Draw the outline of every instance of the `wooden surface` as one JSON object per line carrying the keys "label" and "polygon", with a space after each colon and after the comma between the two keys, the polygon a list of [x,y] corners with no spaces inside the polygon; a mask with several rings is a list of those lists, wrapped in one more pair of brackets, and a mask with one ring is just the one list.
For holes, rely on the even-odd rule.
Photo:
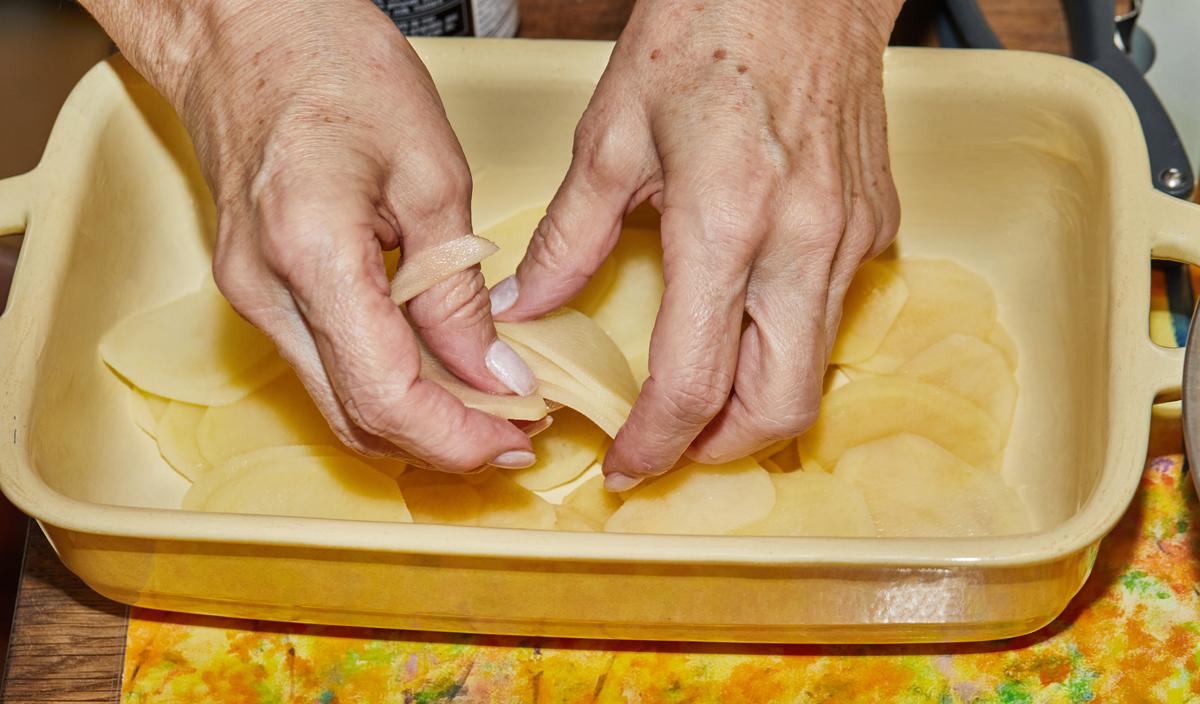
{"label": "wooden surface", "polygon": [[[92,592],[61,564],[39,529],[34,526],[29,535],[5,678],[0,689],[0,701],[12,703],[95,702],[118,702],[127,619],[127,609]],[[634,0],[520,0],[522,16],[521,37],[615,39],[629,16]],[[1064,21],[1056,0],[979,0],[999,36],[1008,48],[1068,54]],[[920,38],[929,36],[918,20],[897,33]],[[920,1],[915,1],[905,17],[922,19]]]}

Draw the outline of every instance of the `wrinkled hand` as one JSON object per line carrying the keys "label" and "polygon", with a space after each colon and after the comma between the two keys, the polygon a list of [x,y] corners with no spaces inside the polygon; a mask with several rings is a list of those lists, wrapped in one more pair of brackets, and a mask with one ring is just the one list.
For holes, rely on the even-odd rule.
{"label": "wrinkled hand", "polygon": [[[620,490],[669,469],[683,454],[710,464],[740,457],[803,431],[817,418],[824,369],[838,324],[843,296],[858,265],[887,246],[898,228],[899,206],[889,167],[882,82],[882,56],[899,1],[641,0],[576,131],[573,163],[515,276],[493,289],[494,315],[503,320],[528,320],[567,303],[585,284],[617,242],[622,216],[647,198],[662,214],[665,292],[651,341],[648,378],[629,418],[608,452],[604,466],[607,488]],[[742,331],[743,310],[753,322]]]}
{"label": "wrinkled hand", "polygon": [[[218,230],[214,268],[217,283],[236,310],[273,338],[343,442],[364,453],[412,456],[447,471],[469,471],[484,465],[523,466],[533,463],[529,438],[512,424],[467,407],[436,384],[418,378],[420,362],[417,342],[401,310],[391,300],[381,250],[400,247],[407,255],[470,233],[471,175],[431,79],[417,55],[388,19],[369,3],[356,1],[239,3],[226,0],[175,5],[169,0],[149,3],[148,16],[160,10],[170,22],[164,31],[141,28],[103,0],[92,0],[92,8],[140,70],[168,97],[185,121],[218,207]],[[486,286],[476,265],[411,300],[407,312],[432,350],[459,376],[481,389],[499,393],[532,393],[537,382],[523,361],[495,336]]]}

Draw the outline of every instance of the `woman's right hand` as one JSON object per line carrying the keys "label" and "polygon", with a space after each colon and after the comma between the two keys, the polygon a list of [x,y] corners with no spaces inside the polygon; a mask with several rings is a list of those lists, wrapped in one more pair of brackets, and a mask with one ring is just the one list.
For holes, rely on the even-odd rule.
{"label": "woman's right hand", "polygon": [[[235,309],[274,340],[340,438],[361,453],[403,456],[446,471],[467,472],[488,464],[517,467],[534,463],[530,439],[513,424],[467,407],[436,384],[419,378],[420,360],[416,339],[401,310],[391,301],[381,250],[399,247],[407,256],[470,233],[471,174],[431,79],[416,53],[386,16],[365,0],[256,2],[155,0],[143,3],[83,0],[134,65],[166,96],[184,120],[217,205],[218,229],[214,266],[216,282]],[[478,388],[497,393],[532,393],[537,383],[527,365],[495,335],[486,286],[477,265],[411,299],[407,311],[426,343],[451,371]]]}

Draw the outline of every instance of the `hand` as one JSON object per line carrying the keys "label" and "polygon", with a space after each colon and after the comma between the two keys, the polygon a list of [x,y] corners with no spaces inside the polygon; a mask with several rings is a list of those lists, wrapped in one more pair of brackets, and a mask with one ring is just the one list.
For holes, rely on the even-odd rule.
{"label": "hand", "polygon": [[[236,310],[273,338],[341,439],[360,452],[403,456],[447,471],[466,472],[485,465],[526,466],[533,463],[529,438],[511,423],[468,408],[436,384],[418,378],[420,359],[415,338],[401,310],[390,299],[381,248],[413,253],[470,233],[471,175],[430,77],[415,52],[387,18],[368,2],[179,3],[162,0],[139,10],[151,19],[129,17],[128,8],[95,0],[93,10],[137,65],[174,105],[187,126],[219,210],[214,269],[217,284]],[[486,288],[477,265],[410,300],[407,312],[431,348],[455,374],[485,391],[531,393],[537,384],[526,364],[496,337]]]}
{"label": "hand", "polygon": [[[886,247],[898,228],[899,206],[889,167],[882,82],[882,56],[899,1],[642,0],[638,3],[576,132],[573,162],[513,279],[502,282],[493,291],[496,319],[528,320],[565,304],[583,287],[617,242],[622,216],[647,198],[662,214],[665,291],[650,345],[649,380],[605,459],[606,487],[625,490],[644,477],[666,472],[682,455],[707,463],[731,460],[803,431],[817,418],[823,373],[836,331],[845,292],[858,264]],[[743,311],[753,321],[742,331]]]}

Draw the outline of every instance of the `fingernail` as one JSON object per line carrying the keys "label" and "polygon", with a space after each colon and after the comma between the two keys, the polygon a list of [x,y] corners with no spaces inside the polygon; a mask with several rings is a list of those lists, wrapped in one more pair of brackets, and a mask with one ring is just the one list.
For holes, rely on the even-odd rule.
{"label": "fingernail", "polygon": [[643,480],[620,473],[613,473],[605,476],[603,488],[611,492],[621,492],[629,490],[637,486]]}
{"label": "fingernail", "polygon": [[527,396],[537,390],[538,382],[532,371],[527,364],[511,347],[501,340],[497,339],[489,348],[485,356],[485,364],[494,376],[511,391],[521,396]]}
{"label": "fingernail", "polygon": [[490,461],[489,464],[497,467],[517,469],[529,467],[533,465],[537,459],[534,453],[525,451],[509,451],[501,454]]}
{"label": "fingernail", "polygon": [[512,307],[516,303],[519,293],[518,284],[515,276],[510,275],[492,287],[489,293],[491,304],[491,314],[494,316],[502,313]]}

